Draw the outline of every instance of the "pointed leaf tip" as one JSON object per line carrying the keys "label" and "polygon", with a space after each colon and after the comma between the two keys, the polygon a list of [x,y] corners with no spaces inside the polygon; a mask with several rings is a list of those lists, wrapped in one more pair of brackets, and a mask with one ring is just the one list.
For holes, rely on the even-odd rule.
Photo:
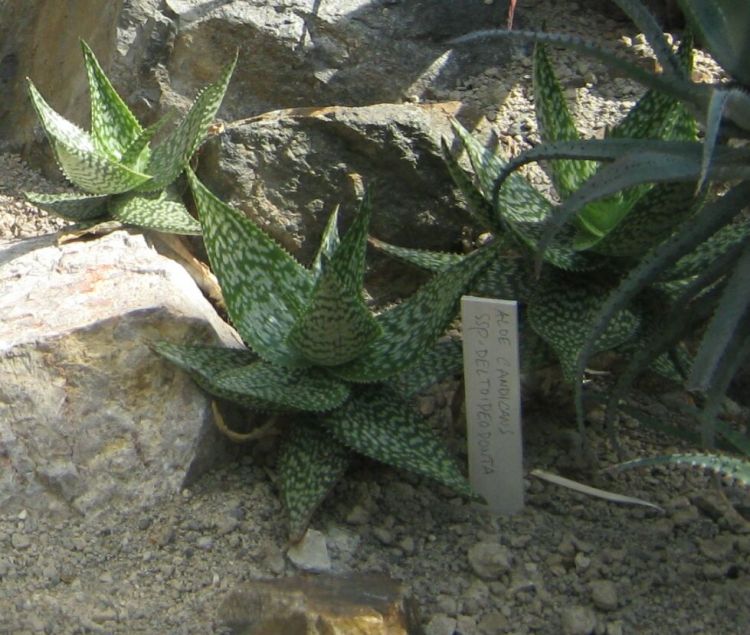
{"label": "pointed leaf tip", "polygon": [[153,150],[148,172],[154,177],[143,188],[159,189],[174,181],[187,165],[190,158],[202,143],[206,134],[218,111],[225,94],[237,61],[238,51],[234,58],[222,71],[217,81],[204,88],[199,94],[188,112],[176,128]]}
{"label": "pointed leaf tip", "polygon": [[331,437],[328,433],[312,425],[301,423],[291,427],[281,446],[278,464],[278,470],[282,496],[288,515],[290,539],[294,542],[300,540],[304,534],[312,516],[334,486],[347,470],[350,462],[351,451]]}
{"label": "pointed leaf tip", "polygon": [[280,246],[245,216],[219,200],[199,180],[189,168],[187,174],[199,214],[204,239],[210,262],[222,288],[231,320],[246,343],[263,358],[288,367],[309,365],[300,354],[286,343],[286,338],[309,298],[313,287],[313,276]]}

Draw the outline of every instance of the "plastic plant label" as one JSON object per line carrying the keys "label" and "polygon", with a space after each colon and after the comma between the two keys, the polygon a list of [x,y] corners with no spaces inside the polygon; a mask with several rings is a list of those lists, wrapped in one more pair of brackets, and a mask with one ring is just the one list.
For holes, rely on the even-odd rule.
{"label": "plastic plant label", "polygon": [[500,514],[512,514],[521,510],[524,504],[518,335],[517,302],[464,296],[461,302],[469,471],[471,486],[487,501],[490,511]]}

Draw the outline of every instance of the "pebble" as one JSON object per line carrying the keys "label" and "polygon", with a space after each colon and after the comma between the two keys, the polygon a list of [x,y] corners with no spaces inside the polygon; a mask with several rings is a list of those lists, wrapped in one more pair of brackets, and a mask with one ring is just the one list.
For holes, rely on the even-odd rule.
{"label": "pebble", "polygon": [[278,549],[274,547],[270,547],[267,551],[263,560],[264,565],[269,571],[275,575],[282,575],[286,569],[286,564],[283,553]]}
{"label": "pebble", "polygon": [[137,524],[137,528],[142,531],[143,531],[149,528],[153,522],[151,518],[147,516],[143,516],[138,520]]}
{"label": "pebble", "polygon": [[416,548],[415,541],[411,536],[407,536],[398,542],[398,546],[403,550],[405,554],[410,555],[414,553]]}
{"label": "pebble", "polygon": [[574,560],[574,564],[577,572],[581,573],[586,571],[590,567],[591,563],[591,558],[586,555],[582,552],[580,552],[575,555]]}
{"label": "pebble", "polygon": [[427,417],[431,416],[435,411],[436,407],[435,403],[435,399],[430,395],[425,395],[417,397],[417,408],[422,416]]}
{"label": "pebble", "polygon": [[15,549],[22,550],[28,549],[32,544],[31,540],[27,535],[15,532],[11,536],[11,544]]}
{"label": "pebble", "polygon": [[574,543],[574,537],[567,534],[562,540],[558,546],[558,551],[561,555],[566,556],[574,556],[576,552],[576,547]]}
{"label": "pebble", "polygon": [[608,580],[595,580],[590,583],[591,598],[595,606],[599,609],[605,611],[612,611],[618,608],[618,598],[617,589],[614,583]]}
{"label": "pebble", "polygon": [[210,536],[199,536],[196,542],[197,547],[203,550],[208,550],[212,549],[214,545],[214,539]]}
{"label": "pebble", "polygon": [[652,528],[655,535],[667,538],[672,536],[674,532],[675,523],[671,519],[667,518],[659,518],[654,520],[652,524]]}
{"label": "pebble", "polygon": [[745,554],[750,554],[750,536],[745,535],[737,538],[736,543],[737,549],[740,553]]}
{"label": "pebble", "polygon": [[622,621],[616,620],[617,621],[609,622],[606,626],[606,635],[624,635],[624,625]]}
{"label": "pebble", "polygon": [[489,587],[483,582],[478,580],[473,582],[463,594],[461,598],[462,602],[462,610],[466,613],[472,614],[479,613],[483,607],[487,605],[490,594]]}
{"label": "pebble", "polygon": [[440,612],[450,615],[455,615],[458,611],[458,601],[454,596],[445,594],[440,594],[437,598],[437,606]]}
{"label": "pebble", "polygon": [[240,524],[239,520],[237,518],[228,515],[220,519],[217,524],[216,529],[218,535],[221,536],[227,535],[235,531],[239,528]]}
{"label": "pebble", "polygon": [[709,563],[702,566],[701,571],[702,576],[709,580],[717,580],[726,577],[728,566],[726,565],[720,565],[712,563]]}
{"label": "pebble", "polygon": [[385,545],[389,545],[393,544],[394,540],[394,536],[392,531],[383,527],[375,527],[373,530],[373,534],[381,543]]}
{"label": "pebble", "polygon": [[60,574],[55,564],[51,563],[47,563],[42,568],[42,574],[50,586],[54,586],[59,583],[61,579]]}
{"label": "pebble", "polygon": [[457,623],[456,619],[444,614],[437,613],[433,615],[425,627],[424,630],[425,635],[454,635]]}
{"label": "pebble", "polygon": [[459,615],[456,621],[456,632],[462,635],[478,635],[478,631],[476,619],[472,616],[468,615]]}
{"label": "pebble", "polygon": [[596,627],[596,616],[591,608],[578,605],[573,605],[563,609],[561,613],[561,625],[563,635],[591,635]]}
{"label": "pebble", "polygon": [[114,579],[111,572],[107,571],[103,571],[98,578],[99,582],[103,583],[104,584],[110,584],[112,583]]}
{"label": "pebble", "polygon": [[346,517],[346,522],[350,524],[359,525],[363,525],[369,523],[370,518],[370,514],[367,509],[360,505],[355,505],[349,512]]}
{"label": "pebble", "polygon": [[322,572],[331,570],[331,562],[327,547],[326,538],[322,532],[313,529],[309,529],[301,540],[297,543],[291,546],[287,552],[287,557],[297,568],[308,571],[315,571]]}
{"label": "pebble", "polygon": [[705,539],[700,541],[699,546],[701,553],[711,560],[718,562],[729,559],[734,549],[736,539],[732,535],[723,534],[713,539]]}
{"label": "pebble", "polygon": [[699,517],[699,512],[697,508],[691,505],[685,508],[676,510],[672,515],[672,520],[675,526],[682,527],[690,524],[696,521]]}
{"label": "pebble", "polygon": [[469,563],[474,573],[481,578],[485,580],[495,580],[511,569],[512,563],[512,556],[508,548],[498,543],[492,542],[480,542],[470,548],[468,552],[468,557]]}
{"label": "pebble", "polygon": [[510,623],[507,617],[498,611],[491,611],[483,616],[477,625],[479,632],[483,635],[496,635],[507,631],[510,627]]}

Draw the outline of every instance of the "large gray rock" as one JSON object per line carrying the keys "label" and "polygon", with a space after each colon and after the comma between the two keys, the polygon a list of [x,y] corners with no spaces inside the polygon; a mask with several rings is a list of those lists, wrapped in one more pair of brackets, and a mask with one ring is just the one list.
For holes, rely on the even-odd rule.
{"label": "large gray rock", "polygon": [[442,99],[466,71],[468,59],[474,67],[501,65],[507,58],[507,46],[476,43],[450,53],[447,40],[456,35],[502,24],[507,3],[502,0],[489,4],[483,0],[427,0],[419,3],[405,0],[286,0],[270,3],[265,0],[230,2],[211,0],[124,0],[120,2],[37,0],[5,0],[0,3],[0,79],[3,89],[3,102],[0,106],[0,136],[16,146],[25,145],[27,155],[39,147],[40,133],[34,134],[34,115],[27,102],[24,78],[29,75],[52,105],[64,115],[84,125],[87,119],[87,98],[78,38],[88,40],[121,94],[137,113],[151,122],[168,107],[185,108],[201,87],[209,83],[239,48],[240,60],[220,114],[229,121],[276,109],[302,106],[363,105],[422,97]]}
{"label": "large gray rock", "polygon": [[[384,104],[362,107],[338,107],[282,110],[227,125],[225,131],[208,142],[202,151],[199,175],[209,188],[222,198],[252,218],[305,264],[312,262],[326,221],[336,205],[341,204],[342,227],[346,225],[361,196],[363,184],[371,190],[373,205],[371,235],[400,245],[442,250],[460,250],[461,228],[468,218],[460,213],[451,178],[440,155],[440,137],[453,138],[448,117],[457,113],[461,104],[455,102],[443,104]],[[368,289],[383,300],[412,291],[415,276],[404,276],[404,266],[372,253]]]}
{"label": "large gray rock", "polygon": [[234,331],[221,321],[182,267],[152,250],[142,236],[119,231],[92,242],[74,242],[57,247],[52,236],[0,245],[0,508],[9,513],[24,508],[49,513],[94,515],[108,508],[133,508],[150,504],[173,492],[232,451],[213,425],[209,399],[181,372],[149,350],[148,343],[160,339],[240,345]]}

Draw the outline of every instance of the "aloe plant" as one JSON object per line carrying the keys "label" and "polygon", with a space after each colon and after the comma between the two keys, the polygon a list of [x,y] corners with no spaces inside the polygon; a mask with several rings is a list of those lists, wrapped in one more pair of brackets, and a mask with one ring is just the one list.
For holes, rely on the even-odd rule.
{"label": "aloe plant", "polygon": [[89,46],[82,40],[81,44],[87,74],[91,109],[91,131],[86,132],[57,113],[51,108],[29,79],[30,98],[53,149],[57,161],[65,177],[83,192],[57,194],[25,193],[28,200],[43,209],[66,219],[87,224],[115,220],[125,224],[171,233],[200,234],[200,225],[188,212],[180,198],[170,186],[181,173],[202,141],[223,99],[237,58],[225,67],[216,81],[201,92],[184,118],[161,142],[152,148],[150,143],[165,121],[143,128],[109,81]]}
{"label": "aloe plant", "polygon": [[[452,124],[472,166],[473,175],[463,169],[443,142],[443,153],[451,175],[466,199],[474,219],[483,230],[492,232],[503,248],[494,247],[499,259],[476,280],[477,292],[486,295],[516,299],[522,303],[525,326],[522,336],[522,355],[527,371],[543,361],[545,350],[560,362],[564,378],[574,382],[577,356],[586,342],[586,326],[592,322],[604,298],[615,288],[633,261],[647,248],[668,234],[677,222],[692,212],[695,186],[686,184],[635,187],[584,206],[567,232],[557,236],[554,245],[544,255],[546,265],[537,281],[531,262],[536,245],[556,206],[520,174],[511,174],[502,190],[493,189],[498,176],[507,171],[510,163],[484,148],[457,121]],[[608,138],[629,144],[640,138],[695,139],[696,127],[691,115],[674,99],[651,90],[639,100],[624,119],[608,133]],[[579,135],[543,44],[535,49],[534,64],[535,107],[542,139],[547,142],[563,141],[580,143]],[[597,351],[637,346],[648,331],[649,304],[665,292],[650,288],[648,298],[644,296],[623,309],[596,341]],[[563,200],[573,195],[600,168],[597,162],[566,160],[551,161],[547,171],[558,195]],[[377,243],[382,249],[424,267],[438,270],[461,256],[427,254]],[[686,38],[680,50],[681,64],[690,65],[691,41]],[[667,360],[662,358],[660,368],[673,372]],[[511,254],[526,253],[521,259]]]}
{"label": "aloe plant", "polygon": [[336,212],[332,213],[311,269],[305,269],[248,218],[218,200],[188,169],[188,178],[197,206],[208,256],[223,290],[229,316],[248,348],[239,350],[159,342],[154,350],[190,373],[201,386],[214,395],[260,411],[289,411],[297,413],[281,443],[278,472],[292,539],[300,538],[315,510],[345,471],[354,452],[426,476],[463,494],[472,495],[467,482],[435,434],[410,405],[408,397],[441,377],[456,345],[437,340],[455,316],[461,292],[494,256],[489,251],[479,252],[434,277],[411,298],[376,315],[366,306],[362,291],[367,233],[372,206],[366,196],[346,235],[339,237]]}
{"label": "aloe plant", "polygon": [[[498,201],[511,182],[511,175],[521,164],[541,160],[594,160],[607,163],[558,206],[537,240],[537,269],[560,236],[585,207],[627,189],[651,184],[692,185],[700,194],[710,193],[706,204],[645,249],[639,259],[601,303],[589,324],[575,363],[576,397],[581,425],[581,378],[599,337],[609,329],[613,320],[647,288],[658,286],[670,293],[672,300],[660,312],[663,328],[654,331],[633,359],[610,395],[607,420],[612,423],[619,401],[635,379],[655,358],[674,344],[697,332],[702,338],[684,385],[698,395],[703,405],[695,413],[704,445],[713,446],[716,431],[743,452],[744,443],[719,425],[716,418],[724,393],[737,369],[750,353],[750,298],[746,292],[750,273],[750,224],[742,214],[750,197],[750,152],[745,143],[750,134],[750,42],[750,5],[730,0],[677,0],[693,29],[730,77],[731,82],[694,83],[657,24],[639,0],[614,0],[645,35],[664,72],[651,73],[594,43],[567,36],[529,32],[478,32],[462,39],[500,37],[558,44],[593,56],[666,96],[678,99],[693,113],[704,130],[704,141],[638,140],[613,139],[546,143],[523,154],[507,165],[492,183],[493,194]],[[709,192],[713,184],[727,184],[722,195]]]}

